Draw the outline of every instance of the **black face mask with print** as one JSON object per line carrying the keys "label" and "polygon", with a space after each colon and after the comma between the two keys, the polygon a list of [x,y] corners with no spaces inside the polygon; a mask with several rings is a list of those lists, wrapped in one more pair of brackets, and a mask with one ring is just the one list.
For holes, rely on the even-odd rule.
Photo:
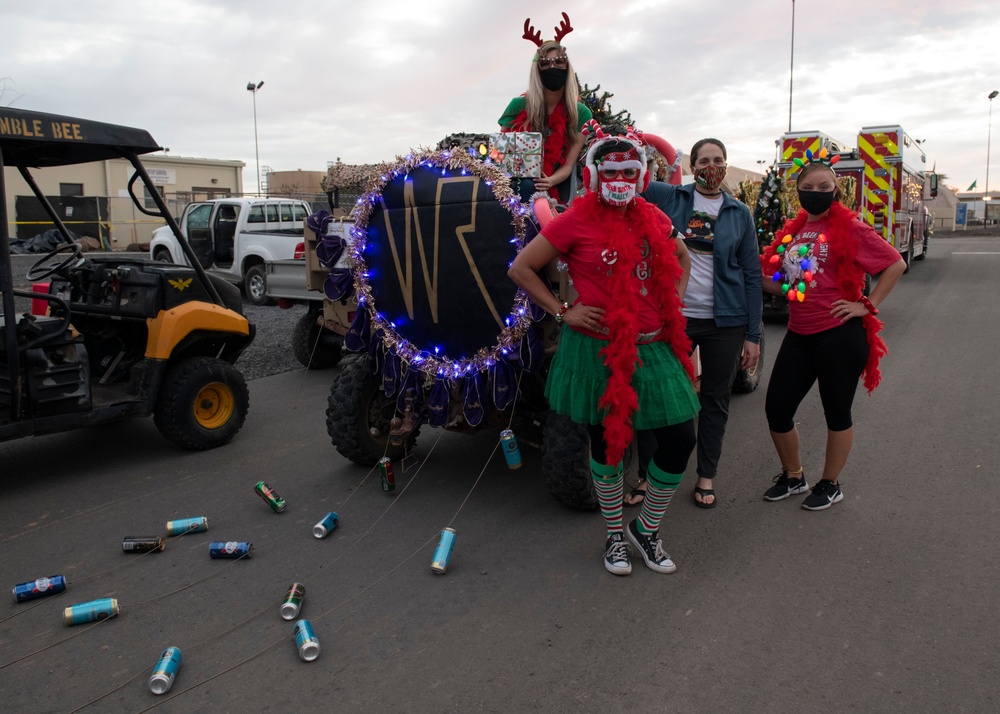
{"label": "black face mask with print", "polygon": [[826,212],[833,204],[835,191],[809,191],[797,190],[799,203],[806,212],[812,215],[820,215]]}
{"label": "black face mask with print", "polygon": [[564,88],[568,77],[568,69],[564,68],[551,68],[540,71],[540,78],[544,88],[554,92]]}

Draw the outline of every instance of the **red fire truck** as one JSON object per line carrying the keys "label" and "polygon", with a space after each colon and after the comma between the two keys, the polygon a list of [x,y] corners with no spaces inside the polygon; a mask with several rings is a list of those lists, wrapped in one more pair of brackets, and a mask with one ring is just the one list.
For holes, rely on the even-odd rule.
{"label": "red fire truck", "polygon": [[935,177],[925,171],[926,157],[918,142],[913,139],[898,125],[863,127],[857,137],[857,148],[850,148],[818,131],[786,133],[782,139],[779,166],[786,181],[794,179],[799,169],[792,160],[804,157],[807,149],[816,154],[822,147],[841,157],[833,168],[839,177],[855,178],[855,207],[861,218],[900,252],[909,268],[912,259],[921,260],[926,256],[929,233],[927,213],[924,208],[925,185],[929,180],[932,192],[936,187]]}

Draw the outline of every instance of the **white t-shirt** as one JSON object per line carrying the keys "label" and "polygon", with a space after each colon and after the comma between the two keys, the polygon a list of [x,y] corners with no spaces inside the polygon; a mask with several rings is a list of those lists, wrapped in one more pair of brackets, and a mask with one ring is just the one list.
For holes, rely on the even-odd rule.
{"label": "white t-shirt", "polygon": [[691,262],[690,278],[684,297],[684,306],[683,313],[685,317],[707,319],[714,318],[714,267],[713,252],[715,223],[722,206],[723,198],[721,194],[715,198],[705,198],[697,189],[694,193],[693,211],[687,227],[684,231],[684,241],[689,251]]}

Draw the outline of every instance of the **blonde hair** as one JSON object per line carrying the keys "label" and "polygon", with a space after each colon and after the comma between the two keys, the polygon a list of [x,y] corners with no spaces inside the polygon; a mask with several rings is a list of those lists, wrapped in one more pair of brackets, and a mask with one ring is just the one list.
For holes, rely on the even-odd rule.
{"label": "blonde hair", "polygon": [[[530,131],[539,132],[545,130],[547,118],[545,102],[538,64],[538,59],[544,58],[552,49],[565,53],[565,49],[555,41],[547,41],[538,48],[530,69],[525,108]],[[567,78],[563,93],[563,99],[567,112],[568,119],[567,136],[571,145],[580,137],[578,108],[579,90],[573,66],[567,56]]]}

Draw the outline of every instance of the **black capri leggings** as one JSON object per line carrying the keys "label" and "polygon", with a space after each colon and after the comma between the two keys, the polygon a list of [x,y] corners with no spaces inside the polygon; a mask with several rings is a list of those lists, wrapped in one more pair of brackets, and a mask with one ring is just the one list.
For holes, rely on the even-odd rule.
{"label": "black capri leggings", "polygon": [[845,431],[853,426],[851,408],[858,383],[870,353],[867,338],[861,318],[853,318],[845,324],[816,334],[802,335],[788,330],[779,350],[768,385],[765,406],[766,416],[770,430],[777,433],[786,433],[794,429],[794,417],[798,407],[815,382],[819,382],[819,391],[828,429],[832,431]]}
{"label": "black capri leggings", "polygon": [[[690,456],[696,444],[695,420],[691,419],[678,424],[649,430],[656,438],[657,448],[652,459],[659,469],[670,474],[683,474]],[[594,460],[602,464],[606,464],[606,447],[604,439],[604,430],[602,425],[587,425],[591,443],[591,455]]]}

